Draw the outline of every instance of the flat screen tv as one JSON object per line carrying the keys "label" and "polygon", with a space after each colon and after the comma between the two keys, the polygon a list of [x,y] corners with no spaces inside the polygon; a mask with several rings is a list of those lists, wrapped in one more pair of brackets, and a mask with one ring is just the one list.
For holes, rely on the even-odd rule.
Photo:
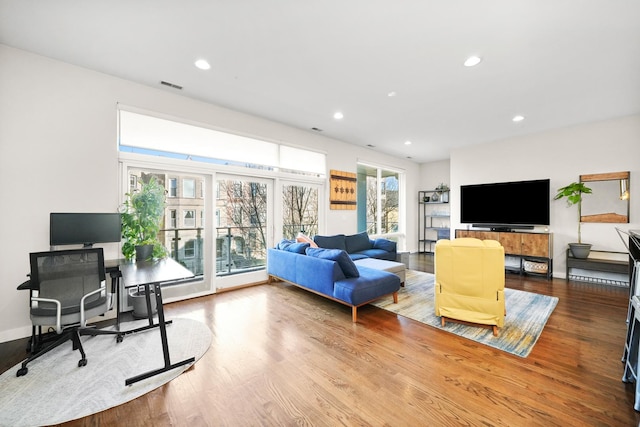
{"label": "flat screen tv", "polygon": [[550,225],[550,179],[469,185],[462,185],[460,197],[461,209],[461,223],[470,224],[476,227],[490,228],[496,230],[531,229],[535,226]]}
{"label": "flat screen tv", "polygon": [[83,244],[87,248],[96,243],[105,243],[120,242],[121,238],[121,215],[118,213],[50,213],[50,246]]}

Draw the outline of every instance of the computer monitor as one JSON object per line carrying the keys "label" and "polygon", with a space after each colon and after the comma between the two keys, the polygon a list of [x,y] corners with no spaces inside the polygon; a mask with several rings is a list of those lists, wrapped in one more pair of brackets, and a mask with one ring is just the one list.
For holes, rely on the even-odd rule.
{"label": "computer monitor", "polygon": [[120,213],[50,213],[50,246],[81,244],[86,247],[90,247],[94,244],[99,243],[105,243],[120,242],[121,238],[121,217]]}

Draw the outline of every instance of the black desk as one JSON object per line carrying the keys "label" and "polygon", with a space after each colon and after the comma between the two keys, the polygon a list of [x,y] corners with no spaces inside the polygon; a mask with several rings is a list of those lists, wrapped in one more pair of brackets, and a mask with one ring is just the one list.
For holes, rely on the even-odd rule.
{"label": "black desk", "polygon": [[[135,287],[144,286],[145,290],[149,324],[132,330],[122,331],[123,335],[139,332],[158,327],[160,331],[164,360],[164,367],[126,379],[125,385],[129,385],[161,373],[195,361],[193,357],[171,364],[167,338],[166,325],[172,321],[165,321],[160,284],[194,277],[193,273],[171,258],[166,258],[161,260],[149,261],[137,261],[137,262],[121,260],[106,262],[106,270],[110,273],[113,283],[121,278],[125,289]],[[157,302],[158,323],[154,323],[154,317],[151,308],[151,286]],[[120,299],[118,294],[117,299],[117,327],[120,328]],[[121,286],[117,286],[118,293]]]}

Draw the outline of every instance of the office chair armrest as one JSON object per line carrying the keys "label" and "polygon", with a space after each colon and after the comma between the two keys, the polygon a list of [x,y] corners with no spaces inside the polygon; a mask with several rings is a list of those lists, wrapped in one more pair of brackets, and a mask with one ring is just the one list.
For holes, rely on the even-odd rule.
{"label": "office chair armrest", "polygon": [[106,291],[106,286],[103,281],[103,285],[99,288],[83,296],[80,303],[80,323],[81,327],[86,327],[85,310],[85,302],[87,298],[94,295],[103,292],[101,291]]}
{"label": "office chair armrest", "polygon": [[32,297],[31,299],[32,301],[43,302],[55,303],[56,305],[56,330],[57,334],[58,334],[62,333],[61,316],[61,303],[59,300],[47,298],[36,297]]}

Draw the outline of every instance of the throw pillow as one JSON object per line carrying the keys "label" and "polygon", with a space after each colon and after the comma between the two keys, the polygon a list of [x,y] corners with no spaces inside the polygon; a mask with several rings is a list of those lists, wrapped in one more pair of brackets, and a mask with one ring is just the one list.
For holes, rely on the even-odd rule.
{"label": "throw pillow", "polygon": [[300,243],[309,243],[310,247],[317,248],[318,248],[318,246],[311,238],[306,235],[302,233],[299,233],[296,238],[296,241]]}
{"label": "throw pillow", "polygon": [[386,251],[389,252],[395,252],[396,250],[396,243],[397,242],[382,238],[379,238],[374,240],[373,248],[377,249],[381,249]]}
{"label": "throw pillow", "polygon": [[337,249],[311,248],[306,249],[306,255],[329,260],[336,261],[342,270],[345,277],[360,277],[359,272],[356,266],[349,256],[345,251]]}
{"label": "throw pillow", "polygon": [[351,235],[345,237],[346,251],[350,254],[356,253],[362,251],[372,248],[372,243],[367,232],[362,232],[357,234]]}
{"label": "throw pillow", "polygon": [[306,249],[310,247],[309,243],[305,243],[297,242],[289,245],[285,250],[287,251],[296,253],[301,254],[305,254],[306,250]]}
{"label": "throw pillow", "polygon": [[286,239],[282,239],[281,241],[276,244],[276,249],[283,250],[284,250],[291,244],[297,242],[294,240]]}
{"label": "throw pillow", "polygon": [[305,254],[306,249],[310,247],[310,243],[297,242],[294,240],[290,240],[284,239],[277,244],[277,249],[300,254]]}
{"label": "throw pillow", "polygon": [[346,251],[345,236],[343,233],[338,235],[330,236],[324,236],[316,235],[313,239],[317,245],[321,248],[332,249],[338,249]]}

